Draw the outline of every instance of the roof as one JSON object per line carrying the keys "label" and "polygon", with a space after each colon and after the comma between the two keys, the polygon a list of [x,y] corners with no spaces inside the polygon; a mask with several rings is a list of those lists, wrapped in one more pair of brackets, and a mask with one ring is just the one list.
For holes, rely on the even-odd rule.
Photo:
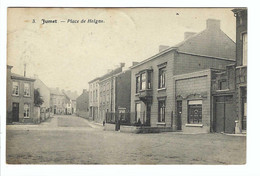
{"label": "roof", "polygon": [[76,92],[69,91],[65,91],[63,92],[65,95],[66,96],[71,100],[75,100],[79,97]]}
{"label": "roof", "polygon": [[131,69],[143,64],[171,51],[176,51],[185,54],[189,54],[201,56],[206,56],[212,58],[219,58],[227,60],[231,60],[234,61],[236,57],[236,45],[234,41],[229,37],[219,28],[206,28],[206,29],[196,34],[191,36],[179,43],[162,51],[135,65],[129,68],[131,68]]}
{"label": "roof", "polygon": [[247,8],[237,8],[230,10],[234,13],[238,13],[238,12],[247,10]]}
{"label": "roof", "polygon": [[112,76],[121,72],[122,72],[122,67],[118,67],[120,68],[117,68],[106,74],[101,77],[100,76],[100,80],[103,80]]}
{"label": "roof", "polygon": [[60,95],[65,95],[58,89],[54,88],[50,88],[50,92],[51,94]]}
{"label": "roof", "polygon": [[100,79],[99,77],[96,78],[88,82],[89,83],[95,82],[96,81]]}
{"label": "roof", "polygon": [[14,79],[23,80],[30,81],[34,81],[36,80],[31,78],[25,77],[23,76],[15,73],[11,73],[11,78]]}

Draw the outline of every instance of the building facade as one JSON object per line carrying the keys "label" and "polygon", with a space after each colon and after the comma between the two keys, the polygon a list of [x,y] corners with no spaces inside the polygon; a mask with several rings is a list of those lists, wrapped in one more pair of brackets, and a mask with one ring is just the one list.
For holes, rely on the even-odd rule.
{"label": "building facade", "polygon": [[83,89],[83,91],[81,95],[76,99],[76,107],[77,105],[76,112],[77,116],[87,118],[89,118],[89,92],[85,89]]}
{"label": "building facade", "polygon": [[50,92],[51,92],[50,96],[50,100],[51,112],[54,114],[65,114],[66,110],[66,102],[65,104],[66,99],[65,95],[58,89],[60,88],[50,88]]}
{"label": "building facade", "polygon": [[65,114],[70,115],[75,114],[76,112],[76,100],[78,97],[77,92],[75,91],[73,92],[69,90],[68,91],[62,90],[62,92],[65,96]]}
{"label": "building facade", "polygon": [[95,79],[89,82],[89,106],[90,110],[89,115],[89,119],[90,119],[94,121],[101,121],[99,117],[99,78],[95,78]]}
{"label": "building facade", "polygon": [[121,63],[119,67],[100,77],[99,81],[98,85],[99,83],[99,117],[98,122],[102,122],[105,121],[106,115],[108,113],[115,113],[116,111],[116,94],[118,93],[116,87],[116,76],[117,74],[122,72],[123,68],[126,65],[123,63]]}
{"label": "building facade", "polygon": [[236,110],[238,119],[237,120],[238,126],[237,133],[246,132],[247,120],[247,65],[248,61],[247,56],[248,58],[247,49],[247,9],[243,8],[245,9],[234,9],[233,11],[236,18],[236,75],[236,96],[237,100],[236,105]]}
{"label": "building facade", "polygon": [[38,120],[34,114],[34,85],[35,79],[33,79],[13,73],[11,72],[12,66],[7,65],[7,123],[17,122],[24,123],[36,123],[40,121]]}
{"label": "building facade", "polygon": [[[143,61],[136,65],[131,67],[131,112],[135,112],[135,117],[130,121],[135,122],[140,121],[142,124],[153,127],[171,127],[175,129],[180,128],[184,129],[192,128],[196,131],[194,127],[201,128],[200,124],[205,122],[205,127],[201,131],[210,132],[210,117],[208,114],[210,110],[210,89],[211,85],[210,80],[211,75],[209,70],[201,73],[192,73],[211,68],[221,69],[225,69],[226,65],[235,63],[235,42],[230,39],[220,28],[220,20],[208,19],[206,25],[206,29],[198,34],[190,33],[185,33],[184,41],[172,47],[160,47],[159,53]],[[177,116],[181,108],[183,108],[182,112],[186,112],[180,118],[182,119],[177,121]],[[196,115],[200,120],[194,120],[194,112]],[[192,74],[198,74],[197,78],[193,77]],[[190,87],[183,88],[186,83]],[[199,84],[201,88],[192,85]],[[190,113],[186,113],[190,108]],[[180,126],[180,120],[183,124]],[[184,99],[179,98],[184,96]]]}

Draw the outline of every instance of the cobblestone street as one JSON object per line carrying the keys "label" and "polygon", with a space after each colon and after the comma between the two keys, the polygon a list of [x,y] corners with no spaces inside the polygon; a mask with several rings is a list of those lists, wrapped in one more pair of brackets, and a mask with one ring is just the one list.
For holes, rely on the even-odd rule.
{"label": "cobblestone street", "polygon": [[98,164],[244,164],[246,161],[246,137],[232,136],[221,134],[186,134],[170,132],[166,133],[150,134],[135,134],[123,133],[112,131],[103,131],[103,127],[87,120],[74,116],[55,116],[55,117],[39,125],[7,125],[7,163],[10,164]]}

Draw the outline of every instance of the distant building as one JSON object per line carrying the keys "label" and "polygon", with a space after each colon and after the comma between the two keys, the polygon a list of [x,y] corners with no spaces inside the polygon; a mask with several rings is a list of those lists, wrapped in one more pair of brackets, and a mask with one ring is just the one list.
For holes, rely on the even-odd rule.
{"label": "distant building", "polygon": [[66,98],[64,94],[58,89],[60,88],[50,88],[50,100],[51,112],[54,114],[65,114],[66,104],[65,105]]}
{"label": "distant building", "polygon": [[211,122],[212,116],[210,104],[211,98],[211,73],[210,68],[221,69],[225,69],[227,65],[235,63],[235,42],[230,39],[220,28],[220,20],[208,19],[206,23],[206,29],[198,34],[190,33],[185,33],[184,37],[184,41],[172,47],[168,47],[164,46],[159,48],[159,53],[131,67],[131,112],[135,112],[135,116],[130,120],[133,122],[141,121],[142,124],[147,126],[164,128],[165,127],[171,127],[175,130],[180,129],[184,131],[203,132],[210,132],[211,128]]}
{"label": "distant building", "polygon": [[39,79],[38,75],[34,75],[35,82],[34,83],[34,88],[38,90],[44,102],[43,103],[40,107],[41,109],[40,108],[41,115],[40,113],[41,121],[43,121],[48,118],[50,117],[50,98],[51,92],[49,88]]}
{"label": "distant building", "polygon": [[89,118],[89,92],[85,89],[83,89],[83,91],[81,95],[76,99],[76,114],[81,117],[88,118]]}
{"label": "distant building", "polygon": [[65,114],[72,114],[76,113],[76,100],[78,96],[76,90],[75,92],[69,91],[71,90],[66,91],[62,90],[62,92],[65,96]]}
{"label": "distant building", "polygon": [[12,66],[7,65],[7,123],[17,122],[24,123],[35,123],[40,121],[38,120],[34,114],[34,85],[35,79],[33,79],[13,73],[11,72]]}

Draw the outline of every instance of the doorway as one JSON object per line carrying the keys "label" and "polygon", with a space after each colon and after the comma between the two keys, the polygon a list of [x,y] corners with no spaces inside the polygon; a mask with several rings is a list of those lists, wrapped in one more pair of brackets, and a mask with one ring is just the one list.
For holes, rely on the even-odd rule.
{"label": "doorway", "polygon": [[235,127],[235,119],[236,121],[235,114],[235,105],[233,101],[233,96],[231,95],[229,96],[220,96],[215,98],[215,115],[213,120],[214,126],[213,125],[214,132],[221,133],[221,132],[228,133],[234,133]]}
{"label": "doorway", "polygon": [[182,130],[182,117],[181,119],[182,111],[182,101],[177,101],[177,130]]}
{"label": "doorway", "polygon": [[15,122],[19,122],[19,103],[13,103],[12,108],[12,121]]}

